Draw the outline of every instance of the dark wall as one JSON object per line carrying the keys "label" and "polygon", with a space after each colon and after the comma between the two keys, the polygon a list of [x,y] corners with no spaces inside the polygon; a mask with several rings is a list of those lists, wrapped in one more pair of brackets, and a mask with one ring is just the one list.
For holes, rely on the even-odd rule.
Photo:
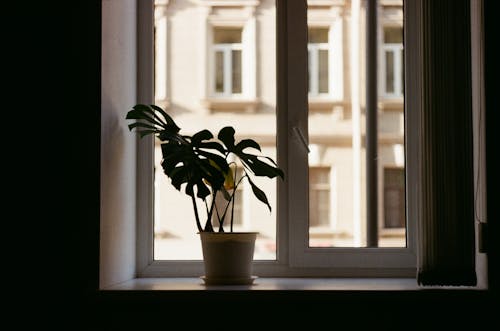
{"label": "dark wall", "polygon": [[[346,314],[355,313],[357,326],[364,321],[370,325],[382,325],[402,323],[406,326],[410,323],[424,326],[426,319],[421,317],[424,312],[434,317],[445,316],[448,308],[454,308],[454,314],[448,318],[449,325],[459,325],[471,315],[476,322],[487,303],[484,295],[467,291],[458,291],[378,292],[324,292],[310,293],[300,292],[247,293],[243,292],[223,293],[171,293],[163,292],[107,293],[98,291],[99,236],[100,142],[100,64],[101,8],[99,0],[74,1],[67,13],[67,26],[70,32],[65,31],[64,38],[69,47],[65,63],[66,67],[65,96],[72,106],[68,116],[72,131],[65,132],[65,137],[71,137],[72,149],[68,151],[68,166],[65,170],[67,190],[65,197],[66,217],[75,221],[67,222],[67,250],[73,258],[67,259],[68,267],[64,279],[67,286],[67,306],[74,314],[72,330],[84,325],[89,329],[97,329],[101,322],[113,328],[136,325],[143,331],[153,318],[160,318],[160,325],[166,326],[177,322],[176,313],[187,313],[194,317],[189,319],[189,323],[199,323],[202,318],[214,319],[218,311],[234,313],[250,308],[249,317],[239,322],[251,326],[252,320],[261,326],[273,319],[280,318],[282,322],[320,322],[328,318],[329,323],[346,321]],[[487,158],[488,182],[497,175],[498,163],[493,157],[498,139],[496,114],[500,109],[496,88],[498,75],[498,52],[491,46],[497,38],[494,34],[498,11],[492,8],[498,0],[486,0],[486,46]],[[498,203],[494,200],[499,188],[489,184],[488,189],[488,218],[491,223],[490,230],[491,238],[499,238],[498,223]],[[498,273],[498,254],[491,252],[489,270],[491,288],[497,289],[500,277]],[[410,313],[415,304],[421,307],[414,313]],[[278,312],[280,307],[287,309],[285,313]],[[359,313],[363,313],[363,318],[359,320]],[[256,315],[261,317],[257,320],[252,318]]]}
{"label": "dark wall", "polygon": [[87,302],[94,297],[98,286],[100,191],[100,96],[101,8],[101,0],[88,0],[84,1],[73,1],[65,13],[66,23],[62,32],[66,48],[64,67],[65,81],[63,85],[66,101],[61,107],[66,121],[64,136],[64,144],[72,148],[65,149],[68,159],[64,164],[64,169],[66,192],[64,196],[65,215],[63,223],[66,244],[64,252],[66,268],[63,280],[65,284],[67,299],[65,306],[78,308],[70,311],[82,313]]}
{"label": "dark wall", "polygon": [[484,16],[485,24],[485,73],[486,129],[487,187],[487,199],[488,241],[489,251],[488,276],[491,289],[498,291],[500,287],[500,274],[498,268],[500,260],[499,258],[500,226],[499,205],[498,201],[499,193],[499,183],[498,176],[500,167],[498,155],[494,155],[500,151],[498,144],[499,140],[498,117],[500,110],[500,99],[498,91],[499,87],[499,64],[500,54],[498,44],[499,37],[498,33],[499,29],[499,21],[498,17],[499,9],[499,1],[495,0],[485,0]]}

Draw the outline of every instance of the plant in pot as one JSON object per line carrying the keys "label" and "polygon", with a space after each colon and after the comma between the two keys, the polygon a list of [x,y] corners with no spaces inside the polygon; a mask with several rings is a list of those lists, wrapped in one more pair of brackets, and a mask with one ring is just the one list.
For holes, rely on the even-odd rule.
{"label": "plant in pot", "polygon": [[[284,179],[284,174],[271,157],[262,155],[260,146],[254,139],[244,139],[236,143],[234,127],[227,126],[218,131],[217,139],[207,128],[192,135],[183,135],[174,120],[161,108],[155,105],[136,104],[127,114],[126,119],[136,120],[128,126],[130,130],[136,130],[143,137],[152,134],[161,141],[162,160],[161,165],[165,173],[170,179],[173,186],[179,191],[183,190],[191,199],[197,229],[201,239],[205,272],[203,278],[206,284],[251,284],[255,278],[252,274],[252,263],[257,232],[233,232],[234,203],[238,186],[245,180],[249,183],[254,195],[272,211],[266,195],[255,183],[253,177],[266,177],[271,179],[277,177]],[[205,212],[200,214],[199,203]],[[225,199],[216,199],[217,195],[222,195]],[[201,221],[202,215],[206,216],[205,220]]]}

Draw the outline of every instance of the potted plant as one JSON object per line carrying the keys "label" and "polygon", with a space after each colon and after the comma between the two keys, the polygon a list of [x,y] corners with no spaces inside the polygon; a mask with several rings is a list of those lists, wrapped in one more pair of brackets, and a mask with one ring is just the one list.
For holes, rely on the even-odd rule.
{"label": "potted plant", "polygon": [[[254,278],[251,273],[254,249],[257,232],[233,232],[234,204],[237,188],[244,180],[248,181],[255,197],[271,209],[267,196],[255,183],[252,177],[284,178],[284,174],[272,158],[262,155],[260,145],[252,139],[244,139],[236,143],[234,127],[224,126],[215,137],[207,128],[192,135],[183,135],[174,120],[161,108],[155,105],[136,104],[127,114],[126,119],[137,120],[128,125],[131,131],[135,129],[142,137],[153,134],[161,141],[162,160],[161,165],[165,173],[171,180],[171,184],[179,191],[183,190],[191,199],[197,229],[201,239],[205,272],[204,280],[206,284],[251,284]],[[198,203],[205,206],[206,220],[202,221]],[[216,199],[220,193],[225,199]],[[216,205],[223,200],[223,206]],[[240,172],[235,171],[240,166]],[[212,221],[217,220],[217,225]]]}

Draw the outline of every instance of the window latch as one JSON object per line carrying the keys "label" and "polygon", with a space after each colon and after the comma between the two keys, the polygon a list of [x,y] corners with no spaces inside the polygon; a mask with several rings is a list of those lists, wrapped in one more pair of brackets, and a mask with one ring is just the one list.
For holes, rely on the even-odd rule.
{"label": "window latch", "polygon": [[310,152],[310,150],[307,142],[305,138],[300,129],[296,126],[295,127],[294,125],[293,130],[298,137],[300,141],[301,141],[303,146],[307,151],[309,154]]}

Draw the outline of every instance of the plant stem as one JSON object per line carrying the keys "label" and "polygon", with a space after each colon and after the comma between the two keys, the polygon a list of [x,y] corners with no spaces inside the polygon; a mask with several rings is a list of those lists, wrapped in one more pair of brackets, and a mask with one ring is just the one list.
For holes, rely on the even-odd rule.
{"label": "plant stem", "polygon": [[231,217],[230,228],[230,232],[233,232],[233,228],[234,214],[234,204],[236,197],[236,187],[235,187],[233,192],[232,199]]}
{"label": "plant stem", "polygon": [[212,202],[209,213],[208,214],[207,221],[205,227],[205,231],[208,232],[214,232],[212,224],[212,217],[213,211],[215,204],[215,199],[217,191],[214,190],[212,194]]}
{"label": "plant stem", "polygon": [[199,232],[203,232],[203,229],[200,222],[195,198],[193,194],[190,195],[192,200],[195,215],[196,223],[197,227]]}

